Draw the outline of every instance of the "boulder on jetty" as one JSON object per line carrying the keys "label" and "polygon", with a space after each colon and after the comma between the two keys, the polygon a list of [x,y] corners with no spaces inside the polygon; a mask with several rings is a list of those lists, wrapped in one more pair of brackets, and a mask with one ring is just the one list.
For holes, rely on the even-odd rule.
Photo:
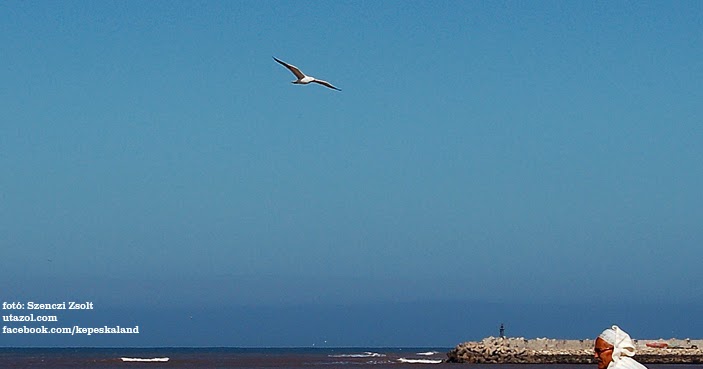
{"label": "boulder on jetty", "polygon": [[[489,337],[477,342],[463,342],[447,353],[447,362],[454,363],[487,363],[506,364],[510,363],[553,364],[591,364],[596,362],[593,354],[594,340],[561,340],[542,338],[533,339],[498,337]],[[692,364],[703,363],[703,351],[698,347],[703,347],[698,341],[671,339],[666,344],[648,345],[653,340],[636,340],[637,348],[636,360],[643,363],[685,363]]]}

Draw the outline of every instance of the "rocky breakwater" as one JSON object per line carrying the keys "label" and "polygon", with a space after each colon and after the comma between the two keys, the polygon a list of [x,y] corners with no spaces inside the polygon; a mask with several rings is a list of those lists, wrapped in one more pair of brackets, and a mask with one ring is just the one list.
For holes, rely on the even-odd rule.
{"label": "rocky breakwater", "polygon": [[[594,340],[559,340],[542,338],[529,340],[522,338],[498,338],[490,337],[478,342],[467,342],[457,345],[454,349],[447,353],[447,362],[454,363],[494,363],[498,364],[515,363],[550,364],[590,364],[595,363],[593,355]],[[663,341],[639,340],[637,344],[637,354],[634,358],[643,363],[703,363],[703,345],[697,345],[698,341],[672,339],[669,344]],[[657,341],[656,345],[650,344]]]}
{"label": "rocky breakwater", "polygon": [[545,347],[545,349],[535,349],[528,345],[528,340],[512,338],[498,338],[488,337],[479,342],[467,342],[457,345],[454,349],[447,353],[448,358],[447,362],[458,363],[494,363],[498,364],[511,363],[567,363],[572,364],[593,363],[592,347],[589,351],[582,348],[573,348],[569,349],[565,348],[558,349]]}

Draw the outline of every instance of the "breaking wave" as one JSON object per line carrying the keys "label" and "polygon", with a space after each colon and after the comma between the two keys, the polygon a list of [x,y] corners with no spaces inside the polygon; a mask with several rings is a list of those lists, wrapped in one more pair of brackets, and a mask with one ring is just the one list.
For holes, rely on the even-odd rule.
{"label": "breaking wave", "polygon": [[122,362],[166,362],[170,359],[168,357],[152,358],[139,358],[121,357]]}
{"label": "breaking wave", "polygon": [[397,361],[402,363],[415,364],[438,364],[443,362],[443,360],[441,359],[414,359],[401,358],[397,359]]}
{"label": "breaking wave", "polygon": [[430,351],[428,352],[424,352],[416,353],[416,355],[425,356],[430,356],[435,355],[440,353],[436,351]]}
{"label": "breaking wave", "polygon": [[328,355],[328,357],[341,358],[361,358],[384,357],[387,355],[373,352],[363,352],[365,353],[348,354]]}

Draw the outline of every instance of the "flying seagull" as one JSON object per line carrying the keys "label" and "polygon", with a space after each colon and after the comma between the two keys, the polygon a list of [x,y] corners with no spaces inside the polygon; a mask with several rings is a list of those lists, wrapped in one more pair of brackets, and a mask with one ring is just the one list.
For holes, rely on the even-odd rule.
{"label": "flying seagull", "polygon": [[323,80],[320,80],[310,76],[306,76],[301,70],[294,66],[290,64],[284,62],[274,57],[273,58],[274,60],[288,69],[296,76],[297,80],[291,83],[298,84],[308,84],[312,82],[317,83],[338,91],[342,91],[340,89],[334,86],[328,82]]}

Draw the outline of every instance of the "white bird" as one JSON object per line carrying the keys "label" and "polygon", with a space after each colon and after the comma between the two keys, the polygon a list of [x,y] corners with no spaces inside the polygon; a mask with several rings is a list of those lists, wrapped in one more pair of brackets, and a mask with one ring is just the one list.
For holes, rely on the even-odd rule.
{"label": "white bird", "polygon": [[328,82],[323,80],[317,79],[313,77],[305,75],[301,70],[294,66],[290,64],[284,62],[274,57],[273,58],[274,60],[284,66],[292,72],[296,76],[297,80],[291,83],[298,84],[308,84],[312,82],[317,83],[338,91],[342,90],[334,86]]}

